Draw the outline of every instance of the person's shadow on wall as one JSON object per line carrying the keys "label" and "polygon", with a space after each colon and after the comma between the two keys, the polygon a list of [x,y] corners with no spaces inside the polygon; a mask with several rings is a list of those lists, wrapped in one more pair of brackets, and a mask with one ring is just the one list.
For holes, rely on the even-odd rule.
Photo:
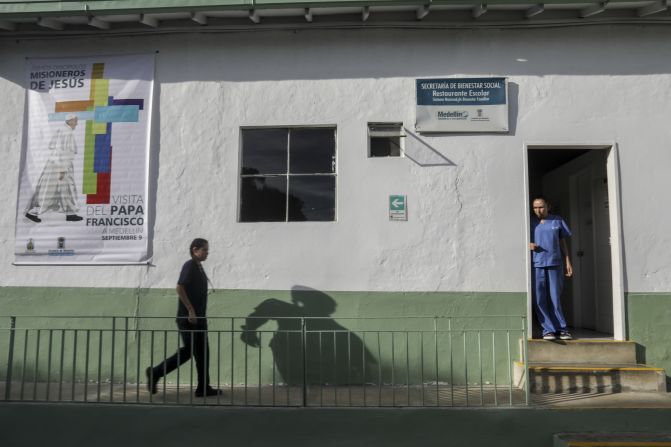
{"label": "person's shadow on wall", "polygon": [[306,384],[358,385],[371,381],[376,381],[378,374],[377,361],[365,346],[360,337],[330,318],[337,306],[333,298],[320,291],[296,285],[291,292],[291,304],[271,297],[258,304],[252,313],[248,315],[242,328],[241,340],[252,347],[260,347],[259,337],[256,331],[269,320],[275,320],[278,326],[269,343],[277,370],[287,385],[301,385],[305,376]]}

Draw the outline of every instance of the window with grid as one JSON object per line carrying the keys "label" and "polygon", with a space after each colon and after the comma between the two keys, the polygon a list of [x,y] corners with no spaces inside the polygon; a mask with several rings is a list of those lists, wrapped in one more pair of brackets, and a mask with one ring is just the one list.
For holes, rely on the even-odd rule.
{"label": "window with grid", "polygon": [[304,127],[302,128],[268,128],[242,129],[242,135],[239,222],[247,222],[335,221],[336,175],[336,129],[332,127]]}

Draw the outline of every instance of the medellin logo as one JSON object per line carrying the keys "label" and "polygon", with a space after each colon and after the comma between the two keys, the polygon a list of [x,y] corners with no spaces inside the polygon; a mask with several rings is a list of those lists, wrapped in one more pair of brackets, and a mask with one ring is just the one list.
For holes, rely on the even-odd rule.
{"label": "medellin logo", "polygon": [[481,118],[482,116],[483,110],[481,109],[477,109],[477,114],[478,118]]}
{"label": "medellin logo", "polygon": [[63,237],[58,237],[57,240],[57,247],[60,251],[61,250],[65,249],[65,238]]}
{"label": "medellin logo", "polygon": [[35,249],[34,242],[32,238],[30,239],[29,239],[26,245],[26,252],[29,253],[33,253]]}
{"label": "medellin logo", "polygon": [[441,120],[463,120],[467,119],[469,115],[468,111],[437,111],[437,118]]}

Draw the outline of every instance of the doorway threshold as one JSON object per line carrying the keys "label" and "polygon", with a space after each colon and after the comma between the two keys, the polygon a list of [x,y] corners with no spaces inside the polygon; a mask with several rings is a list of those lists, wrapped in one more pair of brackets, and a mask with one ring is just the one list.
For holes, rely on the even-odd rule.
{"label": "doorway threshold", "polygon": [[574,339],[579,339],[602,340],[614,340],[613,334],[605,333],[583,328],[570,328],[569,331],[573,336]]}
{"label": "doorway threshold", "polygon": [[[584,328],[576,328],[569,326],[568,330],[571,334],[574,340],[609,340],[613,342],[614,338],[613,334],[606,333]],[[541,339],[541,334],[540,329],[534,327],[533,337],[532,338],[537,340]]]}

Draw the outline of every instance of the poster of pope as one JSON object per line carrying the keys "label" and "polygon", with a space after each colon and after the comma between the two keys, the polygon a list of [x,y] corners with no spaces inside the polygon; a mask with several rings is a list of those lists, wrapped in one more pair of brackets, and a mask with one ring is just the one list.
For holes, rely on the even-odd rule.
{"label": "poster of pope", "polygon": [[126,264],[145,263],[150,261],[148,231],[150,218],[147,205],[152,95],[153,89],[154,55],[124,55],[57,58],[31,58],[26,61],[26,117],[16,216],[15,264]]}
{"label": "poster of pope", "polygon": [[51,139],[48,146],[50,154],[35,189],[26,211],[25,217],[37,223],[41,222],[40,215],[49,211],[65,214],[66,221],[81,221],[82,217],[77,214],[79,210],[77,188],[75,182],[73,162],[78,152],[74,132],[79,121],[75,114],[68,114],[65,119],[64,126],[58,128]]}

